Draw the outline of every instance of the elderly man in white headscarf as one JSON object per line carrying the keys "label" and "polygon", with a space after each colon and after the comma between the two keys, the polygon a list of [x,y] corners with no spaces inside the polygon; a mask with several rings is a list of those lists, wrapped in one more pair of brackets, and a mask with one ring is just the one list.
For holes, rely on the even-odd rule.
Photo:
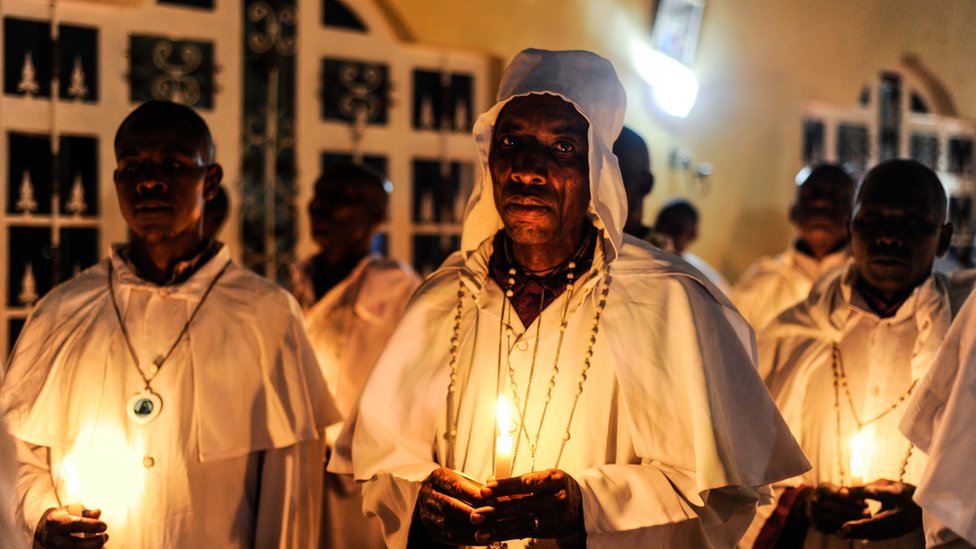
{"label": "elderly man in white headscarf", "polygon": [[[611,145],[621,129],[626,98],[610,62],[589,52],[526,50],[518,55],[504,74],[496,105],[478,119],[474,132],[481,156],[484,179],[468,202],[461,247],[422,285],[366,385],[354,430],[352,452],[355,477],[366,482],[364,510],[381,518],[389,546],[439,547],[507,542],[509,548],[527,545],[572,547],[733,546],[750,520],[767,483],[804,471],[808,466],[755,372],[751,330],[725,297],[686,263],[621,233],[628,205]],[[496,407],[512,420],[496,421]]]}

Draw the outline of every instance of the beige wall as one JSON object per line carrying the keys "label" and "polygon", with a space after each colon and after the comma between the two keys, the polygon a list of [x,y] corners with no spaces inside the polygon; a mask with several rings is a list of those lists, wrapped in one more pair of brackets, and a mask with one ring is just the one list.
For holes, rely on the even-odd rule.
{"label": "beige wall", "polygon": [[[656,111],[631,63],[630,40],[647,38],[654,0],[496,0],[492,2],[445,0],[382,0],[410,38],[424,44],[458,47],[486,52],[506,61],[524,47],[589,49],[608,57],[617,67],[629,95],[627,123],[650,139],[657,185],[650,201],[649,218],[668,197],[682,194],[699,206],[703,216],[700,239],[693,249],[734,280],[757,255],[779,251],[789,241],[791,232],[785,214],[792,195],[791,181],[800,164],[800,125],[804,104],[813,99],[842,105],[853,104],[861,87],[883,67],[893,66],[904,56],[911,55],[946,88],[959,116],[976,119],[976,57],[970,37],[976,35],[976,1],[965,0],[706,0],[705,18],[695,67],[701,87],[697,104],[687,120],[675,121]],[[682,173],[668,168],[668,152],[677,146],[690,150],[695,162],[710,161],[714,169],[708,195],[698,195]]]}

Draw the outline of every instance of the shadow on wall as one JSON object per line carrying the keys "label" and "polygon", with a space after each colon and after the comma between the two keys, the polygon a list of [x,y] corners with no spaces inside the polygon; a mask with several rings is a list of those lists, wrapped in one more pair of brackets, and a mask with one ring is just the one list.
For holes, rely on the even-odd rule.
{"label": "shadow on wall", "polygon": [[763,208],[752,210],[741,210],[733,223],[734,233],[728,250],[723,255],[719,270],[729,275],[729,280],[734,284],[745,270],[760,256],[774,255],[784,250],[793,237],[794,232],[784,209]]}

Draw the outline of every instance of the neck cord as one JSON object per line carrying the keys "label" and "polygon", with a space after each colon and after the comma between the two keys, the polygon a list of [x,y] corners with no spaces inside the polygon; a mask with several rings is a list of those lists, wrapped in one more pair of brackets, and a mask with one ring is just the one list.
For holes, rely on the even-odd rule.
{"label": "neck cord", "polygon": [[108,271],[108,287],[115,313],[124,339],[135,367],[145,383],[146,389],[150,389],[151,382],[159,372],[162,366],[174,351],[177,346],[187,332],[190,325],[199,311],[202,305],[218,281],[231,264],[231,260],[228,260],[211,281],[177,337],[165,355],[156,358],[150,368],[150,375],[147,377],[140,366],[138,356],[135,350],[123,319],[120,310],[114,290],[113,277],[113,265],[110,259]]}

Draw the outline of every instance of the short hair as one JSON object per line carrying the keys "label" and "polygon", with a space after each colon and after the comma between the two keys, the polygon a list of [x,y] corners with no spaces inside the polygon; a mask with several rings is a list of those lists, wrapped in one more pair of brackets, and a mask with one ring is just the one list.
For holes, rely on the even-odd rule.
{"label": "short hair", "polygon": [[655,222],[655,229],[666,234],[674,234],[669,229],[685,224],[683,223],[697,224],[699,219],[698,211],[691,203],[683,199],[674,199],[666,204],[660,211]]}
{"label": "short hair", "polygon": [[809,183],[814,184],[822,182],[831,181],[843,183],[848,185],[853,189],[855,185],[855,181],[848,172],[838,165],[825,163],[808,165],[801,169],[797,174],[795,180],[796,185],[800,187]]}
{"label": "short hair", "polygon": [[931,169],[918,161],[907,159],[893,159],[879,163],[868,171],[857,184],[855,199],[855,204],[860,201],[862,192],[868,183],[879,183],[883,179],[885,187],[911,187],[924,186],[928,192],[929,200],[933,199],[940,222],[944,222],[947,215],[947,197],[945,189],[937,174]]}
{"label": "short hair", "polygon": [[319,177],[314,184],[316,195],[320,192],[326,195],[330,202],[362,206],[371,211],[377,220],[386,220],[389,201],[386,178],[377,171],[367,166],[348,163],[342,163],[329,166]]}
{"label": "short hair", "polygon": [[118,150],[121,139],[125,132],[135,129],[152,129],[162,126],[186,130],[190,136],[203,140],[206,146],[208,157],[208,162],[214,162],[215,156],[212,135],[206,123],[198,113],[188,106],[168,101],[152,100],[143,103],[126,116],[119,126],[114,139],[114,148]]}
{"label": "short hair", "polygon": [[[648,146],[643,138],[633,130],[627,127],[623,127],[620,134],[613,144],[612,151],[617,158],[623,181],[625,187],[635,186],[633,190],[643,195],[649,194],[653,189],[654,178],[651,169],[651,163]],[[631,177],[640,174],[637,178]]]}

